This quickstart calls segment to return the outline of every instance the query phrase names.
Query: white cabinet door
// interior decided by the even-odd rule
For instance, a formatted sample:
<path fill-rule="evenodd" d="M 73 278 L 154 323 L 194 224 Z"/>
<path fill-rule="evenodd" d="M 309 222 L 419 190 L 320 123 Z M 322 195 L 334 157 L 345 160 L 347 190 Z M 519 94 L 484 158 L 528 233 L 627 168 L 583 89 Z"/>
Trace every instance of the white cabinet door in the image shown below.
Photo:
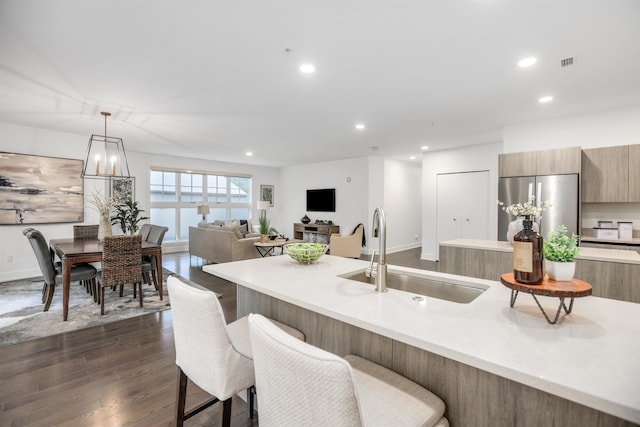
<path fill-rule="evenodd" d="M 489 198 L 489 171 L 478 171 L 462 173 L 441 174 L 437 176 L 437 242 L 460 238 L 489 240 L 489 210 L 491 206 Z"/>

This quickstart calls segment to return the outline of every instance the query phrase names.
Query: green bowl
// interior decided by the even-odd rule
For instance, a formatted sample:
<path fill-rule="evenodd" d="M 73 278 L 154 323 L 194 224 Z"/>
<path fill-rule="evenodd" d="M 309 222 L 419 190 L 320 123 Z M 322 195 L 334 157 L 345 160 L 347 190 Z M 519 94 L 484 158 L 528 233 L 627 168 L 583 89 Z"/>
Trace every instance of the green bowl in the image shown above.
<path fill-rule="evenodd" d="M 317 243 L 292 243 L 284 247 L 287 254 L 296 261 L 302 264 L 310 264 L 316 262 L 322 255 L 326 253 L 329 245 Z"/>

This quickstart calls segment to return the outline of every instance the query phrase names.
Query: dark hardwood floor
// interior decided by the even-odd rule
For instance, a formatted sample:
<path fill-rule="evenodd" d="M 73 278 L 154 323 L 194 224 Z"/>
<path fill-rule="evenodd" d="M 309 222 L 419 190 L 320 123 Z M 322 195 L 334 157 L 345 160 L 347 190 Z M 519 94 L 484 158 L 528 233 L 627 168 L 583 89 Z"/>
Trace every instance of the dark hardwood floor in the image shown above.
<path fill-rule="evenodd" d="M 0 426 L 173 426 L 176 389 L 176 373 L 171 310 L 152 314 L 0 348 Z M 236 319 L 236 298 L 235 285 L 201 271 L 201 260 L 184 253 L 163 255 L 163 267 L 223 295 L 221 302 L 228 322 Z M 433 270 L 437 270 L 437 263 L 421 261 L 419 249 L 388 255 L 389 263 Z M 242 399 L 235 397 L 233 403 L 232 425 L 237 427 L 258 426 L 257 417 L 249 420 L 247 405 Z M 186 422 L 187 426 L 221 425 L 221 405 L 217 404 Z M 208 398 L 206 393 L 189 382 L 188 407 Z"/>

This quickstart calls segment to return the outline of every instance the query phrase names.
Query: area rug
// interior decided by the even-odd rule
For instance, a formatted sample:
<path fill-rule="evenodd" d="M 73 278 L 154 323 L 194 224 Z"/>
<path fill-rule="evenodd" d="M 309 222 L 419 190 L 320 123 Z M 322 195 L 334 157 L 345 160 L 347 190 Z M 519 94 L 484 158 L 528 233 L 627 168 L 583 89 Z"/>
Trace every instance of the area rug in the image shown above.
<path fill-rule="evenodd" d="M 62 285 L 56 287 L 50 310 L 43 313 L 42 294 L 43 278 L 29 279 L 0 283 L 0 347 L 43 337 L 99 325 L 158 311 L 169 309 L 170 305 L 166 285 L 166 277 L 175 274 L 163 268 L 163 300 L 161 300 L 153 285 L 143 284 L 143 308 L 139 308 L 139 300 L 133 298 L 133 285 L 124 286 L 124 296 L 120 298 L 118 293 L 105 288 L 105 315 L 100 316 L 100 305 L 94 302 L 92 296 L 82 287 L 75 283 L 71 285 L 68 321 L 62 321 Z"/>

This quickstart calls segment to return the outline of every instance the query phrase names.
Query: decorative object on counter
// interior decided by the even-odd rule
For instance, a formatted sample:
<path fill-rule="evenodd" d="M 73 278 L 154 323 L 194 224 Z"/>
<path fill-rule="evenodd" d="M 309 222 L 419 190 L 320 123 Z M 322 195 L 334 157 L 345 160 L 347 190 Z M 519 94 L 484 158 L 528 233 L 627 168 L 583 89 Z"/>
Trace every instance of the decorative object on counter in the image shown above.
<path fill-rule="evenodd" d="M 311 220 L 305 213 L 304 217 L 302 217 L 300 221 L 302 222 L 300 223 L 307 224 L 311 222 Z"/>
<path fill-rule="evenodd" d="M 257 201 L 257 209 L 260 210 L 259 225 L 259 232 L 261 236 L 261 242 L 266 243 L 269 239 L 270 221 L 266 218 L 266 213 L 269 208 L 270 204 L 269 200 Z"/>
<path fill-rule="evenodd" d="M 523 221 L 526 216 L 533 218 L 539 217 L 544 210 L 552 205 L 549 201 L 545 201 L 535 204 L 535 195 L 530 195 L 527 202 L 514 204 L 508 206 L 504 206 L 504 203 L 498 200 L 497 202 L 507 214 L 518 217 L 508 225 L 507 240 L 513 245 L 513 238 L 519 231 L 523 229 Z M 533 225 L 533 231 L 539 232 L 539 225 L 534 220 Z"/>
<path fill-rule="evenodd" d="M 549 233 L 548 238 L 543 243 L 544 267 L 550 279 L 557 281 L 569 281 L 573 278 L 575 271 L 575 258 L 580 254 L 580 249 L 577 245 L 578 241 L 578 236 L 574 234 L 570 237 L 567 234 L 567 228 L 563 225 L 559 225 L 556 230 Z"/>
<path fill-rule="evenodd" d="M 537 232 L 532 229 L 532 221 L 531 217 L 527 215 L 523 221 L 524 228 L 514 236 L 513 248 L 513 267 L 515 280 L 521 283 L 530 284 L 537 284 L 541 282 L 544 276 L 543 267 L 543 238 Z"/>
<path fill-rule="evenodd" d="M 613 223 L 613 221 L 605 220 L 600 220 L 602 221 L 598 221 L 598 228 L 614 228 Z"/>
<path fill-rule="evenodd" d="M 94 210 L 98 213 L 100 217 L 99 224 L 98 239 L 102 241 L 105 236 L 112 236 L 112 229 L 111 214 L 121 202 L 117 199 L 113 197 L 104 197 L 100 191 L 96 191 L 91 194 L 87 200 L 89 204 L 93 206 Z"/>
<path fill-rule="evenodd" d="M 111 224 L 119 224 L 122 231 L 125 235 L 127 234 L 132 235 L 136 234 L 139 229 L 139 222 L 150 218 L 142 215 L 144 211 L 138 208 L 138 202 L 129 198 L 115 207 L 116 212 L 111 218 Z"/>
<path fill-rule="evenodd" d="M 294 244 L 289 244 L 284 247 L 286 253 L 294 260 L 302 264 L 311 264 L 315 262 L 328 251 L 329 246 L 325 244 L 315 243 L 292 243 Z"/>
<path fill-rule="evenodd" d="M 526 216 L 519 216 L 514 220 L 509 223 L 507 234 L 507 239 L 509 243 L 513 245 L 514 236 L 524 229 L 523 222 Z M 533 231 L 539 232 L 539 227 L 537 222 L 533 222 L 532 227 Z"/>
<path fill-rule="evenodd" d="M 576 279 L 566 282 L 556 282 L 545 278 L 539 285 L 523 284 L 515 280 L 513 273 L 506 273 L 501 276 L 501 283 L 505 286 L 511 289 L 510 307 L 513 308 L 519 292 L 530 293 L 546 319 L 550 324 L 556 324 L 562 309 L 569 315 L 572 311 L 574 298 L 588 296 L 592 294 L 592 287 L 589 283 Z M 560 303 L 553 320 L 551 320 L 537 299 L 536 295 L 552 297 L 556 297 L 560 299 Z M 565 298 L 570 298 L 570 302 L 568 308 L 565 302 Z"/>
<path fill-rule="evenodd" d="M 618 229 L 608 227 L 602 228 L 594 227 L 592 231 L 592 236 L 598 238 L 604 239 L 617 240 L 618 238 Z"/>
<path fill-rule="evenodd" d="M 633 236 L 633 223 L 631 222 L 625 222 L 617 221 L 619 239 L 626 240 L 632 240 Z"/>

